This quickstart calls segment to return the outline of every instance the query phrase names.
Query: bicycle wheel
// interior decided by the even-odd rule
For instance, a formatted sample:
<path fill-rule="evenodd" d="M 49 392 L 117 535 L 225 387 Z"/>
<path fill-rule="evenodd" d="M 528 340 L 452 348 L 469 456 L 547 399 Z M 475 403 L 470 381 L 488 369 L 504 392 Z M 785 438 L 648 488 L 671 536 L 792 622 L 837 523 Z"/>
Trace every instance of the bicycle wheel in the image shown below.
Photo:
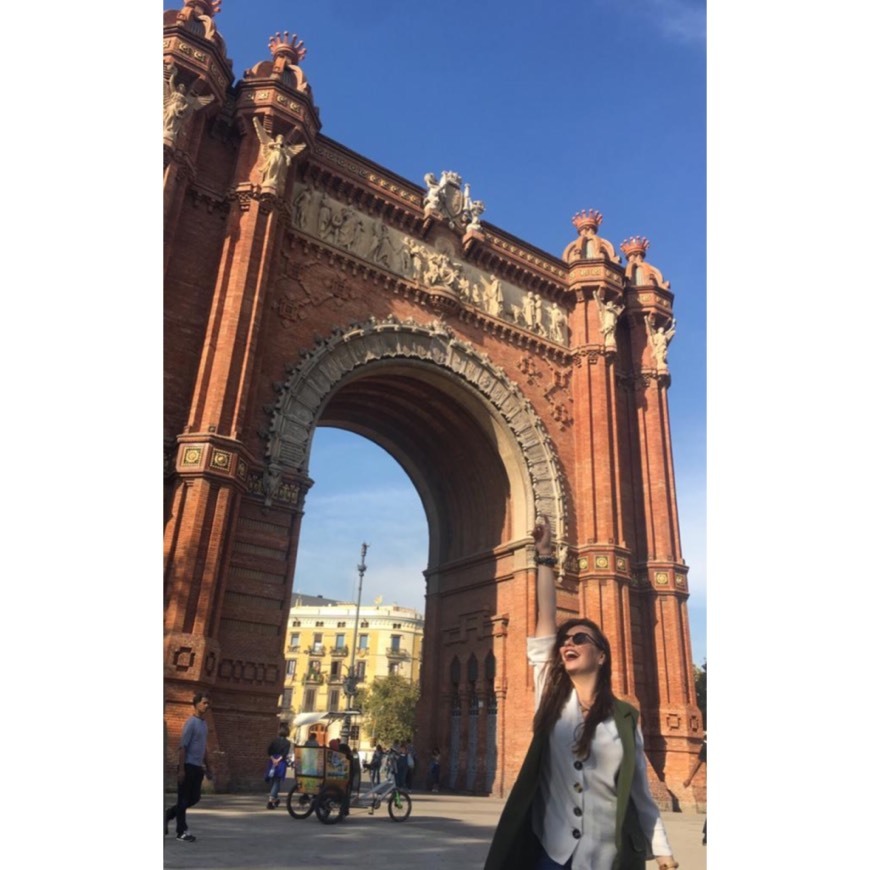
<path fill-rule="evenodd" d="M 298 788 L 295 786 L 288 792 L 286 800 L 287 809 L 290 815 L 297 819 L 304 819 L 308 817 L 314 809 L 314 800 L 312 796 L 306 793 L 299 792 Z"/>
<path fill-rule="evenodd" d="M 314 802 L 314 806 L 315 812 L 319 821 L 325 824 L 336 824 L 342 817 L 342 812 L 343 794 L 336 786 L 325 786 L 317 796 Z"/>
<path fill-rule="evenodd" d="M 393 821 L 400 822 L 404 821 L 410 816 L 412 807 L 411 797 L 406 791 L 394 790 L 388 801 L 388 812 Z"/>

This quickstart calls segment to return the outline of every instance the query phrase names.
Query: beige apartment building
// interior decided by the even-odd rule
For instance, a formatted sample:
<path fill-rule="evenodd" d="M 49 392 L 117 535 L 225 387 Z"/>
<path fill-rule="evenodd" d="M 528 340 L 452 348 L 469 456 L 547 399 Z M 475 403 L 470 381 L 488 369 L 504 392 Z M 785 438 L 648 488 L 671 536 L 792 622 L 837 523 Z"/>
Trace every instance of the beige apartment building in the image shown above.
<path fill-rule="evenodd" d="M 285 650 L 286 666 L 283 694 L 279 700 L 279 719 L 292 723 L 296 714 L 304 712 L 345 710 L 349 703 L 344 689 L 346 677 L 351 673 L 351 665 L 359 680 L 358 687 L 370 687 L 376 678 L 396 673 L 416 683 L 419 679 L 423 642 L 423 615 L 411 608 L 378 602 L 360 606 L 357 628 L 357 604 L 314 596 L 294 593 L 288 621 Z M 370 736 L 358 721 L 351 729 L 351 746 L 365 752 L 371 748 Z M 342 723 L 336 721 L 329 729 L 313 727 L 320 739 L 338 737 Z"/>

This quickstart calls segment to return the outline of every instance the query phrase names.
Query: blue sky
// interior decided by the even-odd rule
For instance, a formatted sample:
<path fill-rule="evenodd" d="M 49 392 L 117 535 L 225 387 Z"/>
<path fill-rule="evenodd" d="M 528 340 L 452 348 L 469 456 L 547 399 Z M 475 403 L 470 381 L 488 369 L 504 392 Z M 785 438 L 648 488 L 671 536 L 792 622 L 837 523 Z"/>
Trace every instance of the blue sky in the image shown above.
<path fill-rule="evenodd" d="M 456 170 L 486 204 L 484 219 L 558 257 L 576 233 L 569 220 L 578 209 L 596 208 L 605 216 L 599 233 L 617 245 L 630 234 L 650 238 L 649 261 L 660 268 L 674 290 L 677 333 L 668 356 L 673 379 L 669 395 L 684 556 L 690 567 L 690 616 L 694 660 L 700 662 L 706 657 L 706 196 L 706 81 L 705 6 L 697 2 L 559 2 L 535 5 L 512 2 L 355 2 L 281 3 L 268 0 L 225 1 L 215 23 L 226 40 L 236 79 L 259 60 L 270 58 L 267 39 L 278 30 L 299 34 L 309 52 L 302 63 L 319 107 L 323 133 L 420 185 L 425 173 Z M 362 599 L 369 602 L 376 596 L 422 609 L 428 536 L 420 501 L 402 470 L 382 449 L 349 433 L 321 429 L 315 437 L 310 472 L 315 484 L 307 499 L 295 585 L 299 591 L 355 599 L 360 542 L 371 543 Z"/>

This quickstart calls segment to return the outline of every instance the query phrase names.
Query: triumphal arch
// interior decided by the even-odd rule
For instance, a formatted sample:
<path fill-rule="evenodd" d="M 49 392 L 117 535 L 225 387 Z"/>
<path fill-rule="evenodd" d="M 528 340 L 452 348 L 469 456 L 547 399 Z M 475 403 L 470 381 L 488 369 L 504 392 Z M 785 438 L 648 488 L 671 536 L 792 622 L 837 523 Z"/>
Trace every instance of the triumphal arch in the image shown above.
<path fill-rule="evenodd" d="M 537 513 L 551 517 L 558 545 L 558 605 L 563 615 L 580 613 L 599 621 L 613 642 L 615 690 L 641 707 L 656 796 L 663 802 L 690 798 L 681 784 L 699 747 L 702 727 L 694 691 L 687 611 L 687 568 L 681 554 L 668 415 L 668 344 L 673 337 L 672 291 L 660 271 L 646 262 L 647 239 L 630 237 L 618 250 L 598 232 L 603 215 L 592 209 L 576 213 L 562 258 L 550 256 L 483 219 L 484 207 L 458 172 L 422 167 L 420 186 L 323 136 L 317 104 L 302 65 L 306 49 L 295 36 L 275 35 L 266 57 L 235 82 L 211 0 L 190 0 L 164 17 L 165 375 L 165 732 L 171 751 L 196 689 L 206 686 L 212 697 L 210 756 L 217 762 L 217 788 L 243 788 L 261 781 L 262 751 L 276 731 L 276 704 L 283 687 L 285 631 L 307 491 L 309 453 L 316 426 L 341 427 L 369 438 L 389 451 L 407 472 L 422 500 L 430 532 L 418 747 L 441 746 L 445 780 L 456 789 L 503 795 L 512 784 L 529 742 L 533 700 L 524 644 L 536 611 L 531 530 Z"/>

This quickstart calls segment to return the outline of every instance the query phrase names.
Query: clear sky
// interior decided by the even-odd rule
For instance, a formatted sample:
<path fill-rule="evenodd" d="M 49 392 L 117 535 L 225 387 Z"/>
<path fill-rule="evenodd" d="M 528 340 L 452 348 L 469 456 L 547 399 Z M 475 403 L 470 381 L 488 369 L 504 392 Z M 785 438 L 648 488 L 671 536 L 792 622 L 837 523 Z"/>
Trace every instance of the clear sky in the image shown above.
<path fill-rule="evenodd" d="M 668 355 L 673 380 L 669 396 L 684 557 L 690 567 L 690 614 L 694 661 L 706 657 L 705 415 L 706 339 L 706 56 L 704 3 L 693 0 L 528 3 L 442 0 L 426 3 L 325 0 L 315 3 L 225 0 L 215 23 L 226 40 L 236 79 L 259 60 L 269 59 L 268 39 L 275 31 L 297 33 L 309 51 L 302 63 L 319 109 L 323 133 L 422 186 L 424 173 L 456 170 L 486 204 L 484 219 L 558 257 L 576 233 L 569 219 L 580 209 L 596 208 L 605 215 L 599 233 L 617 245 L 630 234 L 649 237 L 648 261 L 660 268 L 674 291 L 677 332 Z M 359 551 L 363 539 L 371 545 L 362 599 L 369 603 L 375 596 L 422 609 L 428 537 L 422 506 L 406 475 L 382 449 L 351 434 L 322 428 L 315 436 L 310 471 L 315 483 L 307 499 L 296 578 L 297 590 L 355 600 Z"/>

